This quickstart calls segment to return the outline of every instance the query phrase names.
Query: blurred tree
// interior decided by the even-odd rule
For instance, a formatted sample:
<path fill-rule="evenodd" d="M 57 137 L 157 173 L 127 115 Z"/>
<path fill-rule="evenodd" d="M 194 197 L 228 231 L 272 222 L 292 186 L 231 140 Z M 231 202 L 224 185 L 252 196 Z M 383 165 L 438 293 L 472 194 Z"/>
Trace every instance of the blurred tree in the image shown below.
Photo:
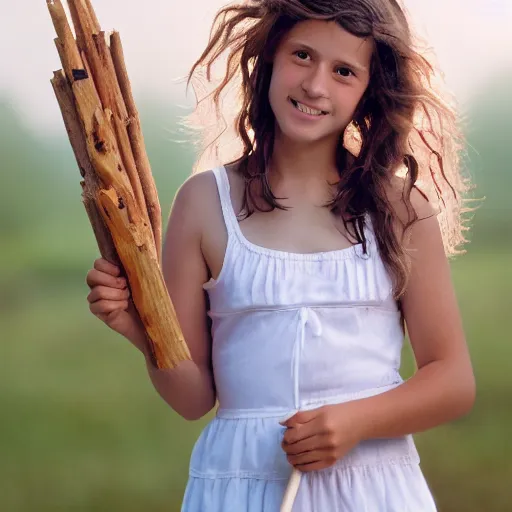
<path fill-rule="evenodd" d="M 512 242 L 512 205 L 510 198 L 512 187 L 512 99 L 510 92 L 512 81 L 512 74 L 505 74 L 501 77 L 494 78 L 474 99 L 468 113 L 469 123 L 467 131 L 469 168 L 478 187 L 474 194 L 476 198 L 487 197 L 475 216 L 473 239 L 476 245 L 500 245 L 504 243 L 509 246 Z"/>
<path fill-rule="evenodd" d="M 10 102 L 5 98 L 0 98 L 0 153 L 2 157 L 2 183 L 0 195 L 0 236 L 5 237 L 22 231 L 31 224 L 57 212 L 51 206 L 51 200 L 55 200 L 56 194 L 54 189 L 58 171 L 62 168 L 63 156 L 67 161 L 71 156 L 71 151 L 56 151 L 55 145 L 34 134 L 26 127 Z M 62 206 L 66 207 L 69 204 L 65 193 Z"/>

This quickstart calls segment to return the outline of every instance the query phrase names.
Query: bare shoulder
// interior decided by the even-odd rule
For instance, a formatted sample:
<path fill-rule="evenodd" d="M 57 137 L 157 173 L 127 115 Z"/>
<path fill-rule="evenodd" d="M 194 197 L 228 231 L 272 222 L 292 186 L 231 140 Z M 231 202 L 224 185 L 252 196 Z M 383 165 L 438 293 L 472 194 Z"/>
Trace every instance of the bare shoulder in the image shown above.
<path fill-rule="evenodd" d="M 189 226 L 193 225 L 199 230 L 203 219 L 214 209 L 218 202 L 217 197 L 215 176 L 212 171 L 204 171 L 190 176 L 179 188 L 176 194 L 173 205 L 173 211 L 177 210 L 186 214 Z"/>
<path fill-rule="evenodd" d="M 219 230 L 222 231 L 223 225 L 222 212 L 214 171 L 208 170 L 190 176 L 179 188 L 174 199 L 169 220 L 174 226 L 179 225 L 178 229 L 186 231 L 190 237 L 194 237 L 199 243 L 203 250 L 205 239 L 219 235 Z"/>
<path fill-rule="evenodd" d="M 195 239 L 208 269 L 209 276 L 218 276 L 222 267 L 228 236 L 223 216 L 216 179 L 213 171 L 209 170 L 191 176 L 186 180 L 177 192 L 173 206 L 171 217 L 178 221 L 180 225 L 179 229 L 186 229 L 189 235 Z"/>

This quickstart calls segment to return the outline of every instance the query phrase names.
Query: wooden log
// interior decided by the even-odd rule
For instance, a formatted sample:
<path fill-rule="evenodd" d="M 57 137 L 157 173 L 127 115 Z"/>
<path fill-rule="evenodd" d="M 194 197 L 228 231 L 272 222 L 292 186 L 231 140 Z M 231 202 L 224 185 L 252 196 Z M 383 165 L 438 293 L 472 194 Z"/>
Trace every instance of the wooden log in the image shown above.
<path fill-rule="evenodd" d="M 80 49 L 86 56 L 91 68 L 91 72 L 103 106 L 113 112 L 112 120 L 119 144 L 123 167 L 128 175 L 133 192 L 140 206 L 140 210 L 147 217 L 146 221 L 151 227 L 155 225 L 157 229 L 159 224 L 154 222 L 155 209 L 153 196 L 150 206 L 146 204 L 147 177 L 142 184 L 137 164 L 140 160 L 138 144 L 131 144 L 131 134 L 130 121 L 118 80 L 111 53 L 106 41 L 105 34 L 101 29 L 94 10 L 90 1 L 82 0 L 68 0 L 68 3 L 77 35 L 77 43 Z M 155 237 L 155 244 L 159 263 L 161 248 L 161 231 L 160 236 Z M 153 187 L 156 196 L 157 214 L 161 226 L 161 213 L 156 190 L 153 182 Z"/>
<path fill-rule="evenodd" d="M 80 51 L 85 53 L 91 69 L 91 74 L 97 89 L 103 107 L 117 112 L 117 108 L 115 96 L 115 85 L 112 80 L 112 76 L 105 65 L 100 56 L 97 44 L 98 38 L 94 39 L 93 35 L 98 36 L 98 34 L 94 34 L 94 22 L 90 15 L 88 10 L 82 0 L 68 0 L 68 4 L 72 17 L 77 37 L 77 44 Z"/>
<path fill-rule="evenodd" d="M 119 32 L 113 31 L 110 36 L 110 47 L 115 70 L 126 107 L 130 117 L 138 117 L 138 111 L 134 99 L 127 71 L 124 54 L 121 38 Z"/>
<path fill-rule="evenodd" d="M 119 205 L 119 198 L 113 189 L 100 191 L 100 201 L 106 214 L 107 223 L 115 241 L 117 250 L 123 261 L 127 263 L 125 267 L 135 305 L 143 303 L 145 307 L 141 310 L 137 308 L 141 319 L 151 340 L 164 340 L 168 343 L 151 343 L 153 364 L 160 368 L 174 368 L 178 362 L 191 359 L 188 347 L 184 341 L 182 333 L 176 318 L 176 314 L 168 293 L 163 276 L 152 253 L 148 251 L 149 244 L 147 238 L 145 243 L 135 237 L 126 218 L 125 209 Z M 152 234 L 148 229 L 146 236 L 152 240 Z"/>
<path fill-rule="evenodd" d="M 91 90 L 91 94 L 95 95 L 94 96 L 95 101 L 97 105 L 101 105 L 101 101 L 93 79 L 91 79 L 89 83 Z M 82 61 L 88 77 L 92 77 L 92 72 L 85 53 L 81 52 Z"/>
<path fill-rule="evenodd" d="M 140 122 L 137 118 L 131 118 L 127 127 L 134 156 L 137 163 L 137 168 L 146 199 L 146 206 L 152 229 L 155 245 L 157 249 L 157 260 L 161 266 L 162 261 L 161 257 L 162 243 L 162 226 L 161 209 L 157 194 L 157 190 L 151 174 L 151 167 L 146 150 Z"/>
<path fill-rule="evenodd" d="M 76 39 L 76 43 L 81 52 L 85 49 L 85 34 L 77 12 L 76 6 L 74 2 L 68 2 L 67 2 L 71 17 L 73 26 L 75 30 Z M 54 0 L 49 2 L 49 4 L 54 3 L 60 3 L 60 0 Z"/>
<path fill-rule="evenodd" d="M 58 39 L 58 43 L 59 55 L 66 75 L 71 82 L 74 80 L 73 70 L 79 70 L 84 68 L 78 47 L 76 43 L 69 25 L 65 11 L 60 0 L 47 0 L 47 4 Z"/>
<path fill-rule="evenodd" d="M 88 155 L 83 129 L 74 102 L 72 91 L 64 72 L 61 70 L 54 73 L 54 77 L 51 81 L 55 94 L 61 110 L 65 126 L 81 175 L 85 180 L 81 182 L 82 190 L 82 200 L 88 216 L 102 257 L 116 265 L 120 265 L 120 261 L 115 248 L 114 243 L 93 198 L 88 191 L 87 182 L 89 183 L 89 190 L 92 186 L 91 182 L 94 178 L 94 171 Z"/>
<path fill-rule="evenodd" d="M 92 21 L 93 33 L 99 33 L 101 29 L 101 27 L 97 17 L 90 0 L 85 0 L 85 7 L 87 10 Z"/>
<path fill-rule="evenodd" d="M 155 184 L 152 174 L 149 160 L 146 149 L 139 116 L 138 110 L 135 103 L 126 67 L 123 49 L 120 34 L 115 30 L 110 37 L 110 48 L 115 70 L 124 101 L 127 108 L 129 118 L 128 131 L 139 177 L 144 193 L 146 205 L 153 232 L 158 254 L 158 259 L 161 264 L 162 230 L 162 220 L 161 209 Z"/>
<path fill-rule="evenodd" d="M 149 222 L 153 231 L 159 264 L 161 263 L 162 232 L 162 214 L 148 156 L 146 150 L 139 117 L 133 98 L 126 68 L 119 34 L 115 31 L 111 38 L 112 54 L 105 41 L 105 34 L 101 30 L 94 10 L 89 0 L 68 0 L 69 7 L 76 33 L 79 52 L 86 56 L 95 85 L 103 107 L 110 109 L 121 118 L 121 122 L 114 120 L 120 141 L 123 163 L 138 202 L 142 204 L 142 197 L 147 205 L 143 210 L 147 212 Z M 59 6 L 62 13 L 59 17 L 67 22 L 63 8 Z M 123 122 L 126 127 L 127 135 L 123 134 L 121 128 Z M 130 140 L 131 156 L 128 151 L 127 139 Z M 73 38 L 70 28 L 68 38 Z M 69 65 L 65 73 L 69 76 Z M 55 0 L 55 4 L 60 4 L 60 0 Z"/>
<path fill-rule="evenodd" d="M 104 222 L 95 200 L 88 191 L 84 180 L 81 184 L 83 190 L 82 195 L 82 203 L 83 203 L 94 233 L 102 258 L 120 267 L 121 269 L 121 275 L 126 275 L 126 272 L 118 255 L 111 235 Z"/>
<path fill-rule="evenodd" d="M 56 71 L 52 82 L 64 119 L 66 127 L 82 176 L 83 199 L 102 254 L 110 261 L 118 259 L 128 278 L 134 304 L 145 328 L 153 364 L 158 368 L 174 368 L 182 361 L 191 359 L 161 272 L 159 255 L 147 209 L 137 200 L 123 160 L 130 158 L 132 137 L 121 116 L 127 111 L 119 86 L 108 92 L 105 84 L 118 84 L 108 46 L 93 36 L 93 32 L 104 39 L 90 4 L 87 0 L 69 0 L 76 26 L 78 46 L 73 37 L 60 0 L 46 0 L 58 37 L 56 44 L 65 71 Z M 109 236 L 115 249 L 108 245 Z"/>
<path fill-rule="evenodd" d="M 111 52 L 106 40 L 105 32 L 101 31 L 98 35 L 92 35 L 92 39 L 102 66 L 102 76 L 106 83 L 110 93 L 108 101 L 103 103 L 104 107 L 108 107 L 120 118 L 126 123 L 128 120 L 128 113 L 118 81 L 113 62 Z"/>
<path fill-rule="evenodd" d="M 111 53 L 106 41 L 104 32 L 100 31 L 98 35 L 93 37 L 100 58 L 104 67 L 103 73 L 109 76 L 109 83 L 112 90 L 111 100 L 113 103 L 103 106 L 112 110 L 114 114 L 112 117 L 114 129 L 116 133 L 122 159 L 124 167 L 129 178 L 134 194 L 142 212 L 148 212 L 146 202 L 135 159 L 132 150 L 129 134 L 127 128 L 129 121 L 127 109 L 124 100 L 117 78 Z M 150 225 L 149 214 L 146 221 Z"/>
<path fill-rule="evenodd" d="M 113 123 L 113 127 L 115 131 L 117 140 L 119 145 L 119 149 L 123 165 L 129 178 L 138 206 L 142 212 L 147 212 L 145 196 L 143 191 L 132 150 L 131 144 L 126 125 L 119 117 L 114 114 L 112 117 Z M 149 216 L 146 215 L 145 222 L 150 226 Z"/>

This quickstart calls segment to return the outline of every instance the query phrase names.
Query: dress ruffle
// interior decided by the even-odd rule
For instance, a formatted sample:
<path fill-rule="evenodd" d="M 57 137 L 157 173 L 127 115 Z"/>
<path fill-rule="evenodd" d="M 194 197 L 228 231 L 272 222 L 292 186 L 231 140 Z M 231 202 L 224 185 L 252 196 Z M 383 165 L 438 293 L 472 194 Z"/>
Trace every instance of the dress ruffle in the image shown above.
<path fill-rule="evenodd" d="M 278 511 L 292 469 L 281 447 L 283 428 L 279 423 L 280 416 L 273 417 L 216 418 L 206 427 L 195 446 L 191 460 L 189 481 L 183 503 L 183 512 L 273 512 Z M 328 512 L 332 511 L 369 512 L 435 512 L 435 505 L 419 466 L 419 459 L 411 437 L 394 439 L 365 441 L 361 443 L 333 466 L 324 470 L 303 474 L 299 491 L 293 512 Z M 218 413 L 229 416 L 231 411 Z"/>

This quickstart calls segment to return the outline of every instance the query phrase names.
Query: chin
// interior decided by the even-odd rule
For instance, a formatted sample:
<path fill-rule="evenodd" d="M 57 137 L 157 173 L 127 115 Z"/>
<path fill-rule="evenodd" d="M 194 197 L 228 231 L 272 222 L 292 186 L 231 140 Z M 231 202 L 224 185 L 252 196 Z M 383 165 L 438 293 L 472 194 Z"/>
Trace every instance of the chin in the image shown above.
<path fill-rule="evenodd" d="M 296 126 L 285 123 L 282 124 L 278 123 L 278 131 L 283 138 L 289 142 L 313 144 L 339 137 L 338 133 L 327 132 L 309 127 L 294 125 Z"/>

